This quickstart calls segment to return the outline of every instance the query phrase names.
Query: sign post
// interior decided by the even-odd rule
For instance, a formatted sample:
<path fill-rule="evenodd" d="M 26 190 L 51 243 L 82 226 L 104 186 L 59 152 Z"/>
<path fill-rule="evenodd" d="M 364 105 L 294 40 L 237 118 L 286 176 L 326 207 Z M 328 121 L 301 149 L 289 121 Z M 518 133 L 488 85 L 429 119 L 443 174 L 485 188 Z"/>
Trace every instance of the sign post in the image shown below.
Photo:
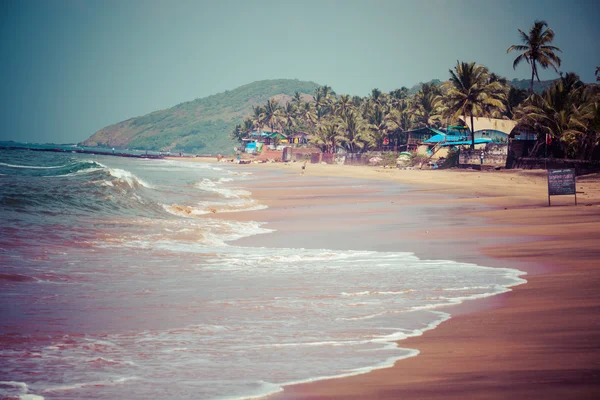
<path fill-rule="evenodd" d="M 548 205 L 551 206 L 551 202 L 550 197 L 557 195 L 575 195 L 575 205 L 577 205 L 576 188 L 576 178 L 575 169 L 556 169 L 554 170 L 548 170 Z"/>

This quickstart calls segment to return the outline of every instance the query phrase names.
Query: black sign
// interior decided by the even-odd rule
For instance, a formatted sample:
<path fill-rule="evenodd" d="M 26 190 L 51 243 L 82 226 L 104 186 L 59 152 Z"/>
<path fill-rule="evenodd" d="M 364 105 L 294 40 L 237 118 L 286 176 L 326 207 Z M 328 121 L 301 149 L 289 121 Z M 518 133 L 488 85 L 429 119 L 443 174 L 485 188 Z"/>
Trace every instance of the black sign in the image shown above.
<path fill-rule="evenodd" d="M 548 196 L 557 195 L 572 195 L 576 194 L 576 186 L 575 169 L 559 169 L 555 170 L 548 170 Z"/>

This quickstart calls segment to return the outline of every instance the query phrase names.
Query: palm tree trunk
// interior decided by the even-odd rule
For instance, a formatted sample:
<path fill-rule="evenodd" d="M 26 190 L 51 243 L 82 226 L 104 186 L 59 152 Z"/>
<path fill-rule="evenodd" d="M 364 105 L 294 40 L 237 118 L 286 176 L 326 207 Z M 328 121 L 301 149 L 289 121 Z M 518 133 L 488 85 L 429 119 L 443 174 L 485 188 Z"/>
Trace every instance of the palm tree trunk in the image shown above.
<path fill-rule="evenodd" d="M 471 150 L 474 150 L 475 143 L 474 140 L 474 132 L 475 134 L 474 125 L 474 120 L 472 110 L 471 111 L 470 119 L 471 121 L 471 132 L 472 130 L 471 139 L 472 139 L 471 146 Z"/>
<path fill-rule="evenodd" d="M 533 90 L 534 76 L 536 67 L 535 66 L 535 60 L 532 64 L 532 73 L 530 85 L 530 94 L 533 94 Z"/>

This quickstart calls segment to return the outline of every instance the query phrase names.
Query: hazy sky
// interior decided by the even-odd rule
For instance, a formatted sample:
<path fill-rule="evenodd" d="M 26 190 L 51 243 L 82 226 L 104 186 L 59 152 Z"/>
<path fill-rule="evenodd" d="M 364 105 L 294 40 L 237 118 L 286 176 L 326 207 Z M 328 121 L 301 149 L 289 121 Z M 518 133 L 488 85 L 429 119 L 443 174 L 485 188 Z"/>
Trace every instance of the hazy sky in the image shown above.
<path fill-rule="evenodd" d="M 595 66 L 600 64 L 600 7 L 596 1 L 515 0 L 326 1 L 298 0 L 257 1 L 69 0 L 2 0 L 0 19 L 0 76 L 3 82 L 0 94 L 0 140 L 40 142 L 80 142 L 104 126 L 183 102 L 231 89 L 258 80 L 277 78 L 298 78 L 332 86 L 336 92 L 362 96 L 377 88 L 386 91 L 435 78 L 445 80 L 456 61 L 475 61 L 508 78 L 530 78 L 527 63 L 513 71 L 512 62 L 516 54 L 505 54 L 508 47 L 519 42 L 518 28 L 528 31 L 536 19 L 545 19 L 556 34 L 554 44 L 563 50 L 561 71 L 576 71 L 586 83 L 594 81 Z M 556 78 L 551 70 L 540 73 L 542 79 Z"/>

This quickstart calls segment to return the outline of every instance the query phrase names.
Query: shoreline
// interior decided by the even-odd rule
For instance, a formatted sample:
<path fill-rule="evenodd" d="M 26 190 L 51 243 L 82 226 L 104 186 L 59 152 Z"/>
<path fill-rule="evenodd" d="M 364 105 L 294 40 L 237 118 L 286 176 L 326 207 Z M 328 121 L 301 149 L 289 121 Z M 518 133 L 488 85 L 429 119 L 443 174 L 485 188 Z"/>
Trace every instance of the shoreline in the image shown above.
<path fill-rule="evenodd" d="M 514 287 L 509 292 L 451 307 L 452 318 L 422 335 L 397 342 L 399 347 L 418 349 L 420 356 L 402 360 L 390 368 L 378 369 L 364 374 L 286 386 L 283 392 L 272 395 L 267 399 L 319 399 L 472 398 L 540 397 L 559 398 L 584 398 L 600 394 L 599 375 L 600 297 L 593 288 L 600 282 L 600 273 L 594 268 L 600 261 L 596 243 L 600 243 L 600 193 L 598 177 L 578 179 L 577 187 L 580 206 L 547 206 L 545 171 L 470 172 L 466 171 L 398 171 L 367 167 L 309 165 L 307 175 L 389 180 L 415 185 L 423 181 L 412 193 L 440 194 L 451 193 L 458 196 L 455 202 L 462 204 L 461 218 L 477 217 L 481 219 L 472 225 L 436 231 L 434 240 L 443 240 L 449 234 L 464 237 L 462 258 L 496 260 L 489 266 L 501 266 L 508 261 L 510 269 L 517 265 L 527 273 L 527 284 Z M 299 173 L 300 165 L 266 164 L 267 168 Z M 276 193 L 265 193 L 256 197 L 267 202 L 277 201 Z M 499 245 L 490 244 L 489 240 L 499 236 L 510 240 Z M 569 199 L 553 197 L 553 204 L 569 204 Z M 432 199 L 443 207 L 444 200 Z M 488 243 L 478 243 L 481 238 L 488 238 Z M 475 205 L 484 205 L 487 209 L 476 209 Z"/>

